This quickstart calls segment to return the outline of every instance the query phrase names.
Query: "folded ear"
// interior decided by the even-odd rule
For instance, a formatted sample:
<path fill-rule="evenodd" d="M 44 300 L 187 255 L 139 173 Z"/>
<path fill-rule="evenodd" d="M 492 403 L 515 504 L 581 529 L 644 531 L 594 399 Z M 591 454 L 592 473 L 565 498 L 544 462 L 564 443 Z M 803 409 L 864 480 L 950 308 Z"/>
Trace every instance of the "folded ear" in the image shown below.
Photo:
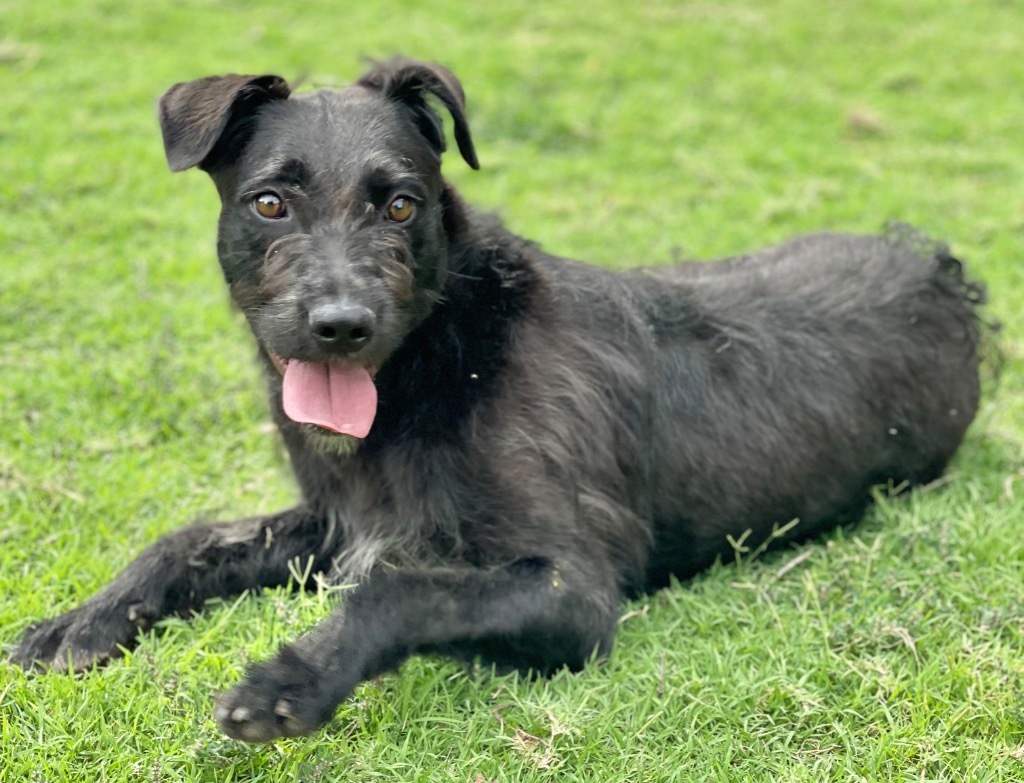
<path fill-rule="evenodd" d="M 387 98 L 405 104 L 412 112 L 413 117 L 421 133 L 439 154 L 445 151 L 446 147 L 441 120 L 425 101 L 425 92 L 434 95 L 451 113 L 454 123 L 454 135 L 460 152 L 465 161 L 474 169 L 480 169 L 470 133 L 465 112 L 465 96 L 460 82 L 450 71 L 439 65 L 398 57 L 385 62 L 377 63 L 358 81 L 358 85 L 382 92 Z"/>
<path fill-rule="evenodd" d="M 220 164 L 232 162 L 238 156 L 254 130 L 252 120 L 257 109 L 270 101 L 286 99 L 291 92 L 284 79 L 274 75 L 248 76 L 231 74 L 226 76 L 210 77 L 174 85 L 159 100 L 159 117 L 168 163 L 172 171 L 181 171 L 196 166 L 208 171 Z"/>

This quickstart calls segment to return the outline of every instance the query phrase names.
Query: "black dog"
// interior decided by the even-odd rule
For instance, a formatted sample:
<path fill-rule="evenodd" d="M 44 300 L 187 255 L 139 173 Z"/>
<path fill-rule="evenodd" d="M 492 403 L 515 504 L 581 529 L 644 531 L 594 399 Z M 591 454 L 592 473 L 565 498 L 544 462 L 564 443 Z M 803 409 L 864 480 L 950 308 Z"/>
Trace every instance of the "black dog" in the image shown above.
<path fill-rule="evenodd" d="M 440 67 L 400 59 L 373 67 L 354 87 L 293 97 L 280 77 L 225 76 L 176 85 L 161 100 L 160 116 L 170 168 L 201 167 L 212 176 L 222 199 L 218 250 L 225 277 L 258 342 L 273 410 L 303 494 L 302 505 L 269 517 L 187 528 L 156 542 L 100 593 L 76 610 L 28 629 L 13 656 L 21 663 L 81 669 L 110 657 L 163 615 L 197 609 L 209 598 L 288 582 L 293 560 L 357 586 L 334 615 L 271 660 L 252 667 L 241 684 L 219 699 L 216 714 L 227 734 L 251 742 L 310 732 L 323 724 L 357 683 L 398 665 L 410 654 L 437 651 L 540 672 L 581 665 L 610 648 L 622 599 L 692 573 L 731 553 L 730 535 L 756 545 L 796 519 L 790 539 L 860 516 L 874 484 L 916 485 L 938 477 L 972 421 L 979 399 L 977 304 L 983 296 L 945 249 L 907 233 L 885 237 L 812 235 L 748 257 L 617 274 L 548 255 L 466 206 L 439 173 L 445 134 L 425 98 L 431 93 L 450 111 L 461 156 L 477 168 L 460 83 Z"/>

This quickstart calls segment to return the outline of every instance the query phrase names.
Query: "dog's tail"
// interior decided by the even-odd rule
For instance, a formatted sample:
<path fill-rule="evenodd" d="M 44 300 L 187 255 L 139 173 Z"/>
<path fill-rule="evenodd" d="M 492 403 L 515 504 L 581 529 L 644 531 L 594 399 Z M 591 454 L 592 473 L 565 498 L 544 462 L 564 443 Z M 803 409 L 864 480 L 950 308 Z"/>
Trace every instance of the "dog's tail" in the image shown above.
<path fill-rule="evenodd" d="M 983 307 L 988 301 L 988 290 L 984 283 L 969 278 L 965 262 L 953 255 L 947 243 L 932 239 L 914 227 L 904 223 L 892 222 L 887 224 L 885 234 L 888 241 L 909 249 L 917 256 L 935 264 L 931 281 L 939 297 L 949 302 L 955 302 L 962 317 L 964 327 L 975 348 L 984 375 L 993 382 L 998 380 L 1004 360 L 1003 355 L 995 338 L 1001 329 L 1001 323 L 985 317 Z"/>
<path fill-rule="evenodd" d="M 892 222 L 887 224 L 885 234 L 887 239 L 894 244 L 911 249 L 919 258 L 936 261 L 937 265 L 935 280 L 944 293 L 964 302 L 974 311 L 987 302 L 987 290 L 984 284 L 969 279 L 966 272 L 965 264 L 953 255 L 946 243 L 932 239 L 916 228 L 904 223 Z"/>

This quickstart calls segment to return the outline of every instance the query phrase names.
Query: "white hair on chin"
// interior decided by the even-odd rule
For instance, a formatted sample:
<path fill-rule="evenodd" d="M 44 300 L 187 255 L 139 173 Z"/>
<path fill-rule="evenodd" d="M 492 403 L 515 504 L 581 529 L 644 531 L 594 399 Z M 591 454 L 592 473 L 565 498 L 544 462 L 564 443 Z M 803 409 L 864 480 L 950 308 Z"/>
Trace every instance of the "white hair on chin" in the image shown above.
<path fill-rule="evenodd" d="M 339 456 L 349 456 L 356 451 L 362 439 L 349 435 L 330 432 L 319 427 L 311 426 L 306 428 L 306 438 L 315 450 L 321 453 Z"/>

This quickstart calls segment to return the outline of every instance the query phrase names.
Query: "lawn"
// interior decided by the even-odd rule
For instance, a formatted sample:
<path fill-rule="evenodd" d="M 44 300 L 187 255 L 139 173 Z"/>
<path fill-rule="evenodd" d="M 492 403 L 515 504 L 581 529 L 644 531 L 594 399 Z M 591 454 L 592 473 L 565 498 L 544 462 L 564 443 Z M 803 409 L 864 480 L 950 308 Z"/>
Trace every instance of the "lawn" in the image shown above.
<path fill-rule="evenodd" d="M 873 232 L 895 218 L 947 239 L 991 290 L 990 318 L 1004 322 L 982 410 L 942 486 L 878 503 L 863 523 L 806 546 L 723 566 L 625 608 L 612 659 L 541 683 L 464 669 L 446 660 L 414 659 L 396 674 L 362 686 L 317 736 L 251 747 L 224 739 L 212 719 L 211 695 L 237 681 L 247 661 L 265 656 L 329 611 L 332 595 L 275 591 L 210 606 L 196 621 L 167 620 L 124 659 L 81 676 L 23 674 L 0 657 L 0 781 L 598 781 L 1020 781 L 1024 776 L 1024 261 L 1024 14 L 1013 0 L 709 1 L 701 0 L 385 4 L 344 2 L 0 0 L 0 644 L 9 646 L 30 621 L 71 608 L 103 585 L 147 542 L 193 518 L 224 519 L 283 507 L 295 494 L 266 413 L 246 325 L 229 307 L 213 251 L 217 198 L 205 175 L 168 173 L 155 119 L 155 101 L 169 84 L 217 72 L 278 73 L 312 87 L 345 83 L 361 73 L 361 57 L 405 54 L 444 62 L 463 79 L 482 170 L 473 173 L 453 154 L 445 170 L 470 201 L 499 211 L 511 227 L 556 252 L 615 267 L 732 254 L 815 229 Z"/>

